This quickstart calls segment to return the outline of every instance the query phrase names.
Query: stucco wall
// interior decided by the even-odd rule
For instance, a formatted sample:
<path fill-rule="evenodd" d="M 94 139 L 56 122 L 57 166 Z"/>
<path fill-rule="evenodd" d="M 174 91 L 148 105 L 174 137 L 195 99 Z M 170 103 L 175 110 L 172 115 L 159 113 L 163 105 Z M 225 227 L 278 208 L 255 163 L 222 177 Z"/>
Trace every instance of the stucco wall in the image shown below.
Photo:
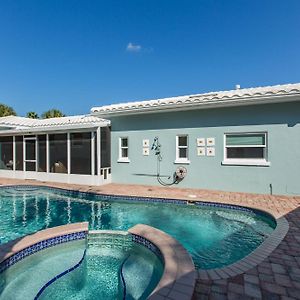
<path fill-rule="evenodd" d="M 300 102 L 280 104 L 249 106 L 176 112 L 149 114 L 143 114 L 111 118 L 112 124 L 111 144 L 112 148 L 112 181 L 116 183 L 128 183 L 158 185 L 155 175 L 157 171 L 157 159 L 152 150 L 149 156 L 143 156 L 142 149 L 142 139 L 149 139 L 151 144 L 157 135 L 162 146 L 161 175 L 172 175 L 178 165 L 174 164 L 175 158 L 176 134 L 189 134 L 189 158 L 191 163 L 185 166 L 188 171 L 187 177 L 177 186 L 220 190 L 249 192 L 269 194 L 271 183 L 273 194 L 300 194 Z M 272 164 L 268 167 L 254 166 L 228 166 L 222 165 L 224 146 L 224 133 L 237 132 L 255 132 L 265 130 L 268 134 L 268 161 Z M 215 157 L 197 156 L 196 145 L 196 138 L 205 137 L 215 137 Z M 129 153 L 130 163 L 118 163 L 119 149 L 119 136 L 129 136 Z"/>

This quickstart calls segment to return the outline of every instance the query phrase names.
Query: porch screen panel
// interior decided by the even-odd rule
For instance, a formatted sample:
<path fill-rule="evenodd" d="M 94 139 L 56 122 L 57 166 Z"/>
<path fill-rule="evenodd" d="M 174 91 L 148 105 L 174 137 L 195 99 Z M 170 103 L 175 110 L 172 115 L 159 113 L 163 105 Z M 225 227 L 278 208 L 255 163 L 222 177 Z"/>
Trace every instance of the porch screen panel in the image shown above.
<path fill-rule="evenodd" d="M 36 162 L 26 162 L 26 171 L 36 171 Z"/>
<path fill-rule="evenodd" d="M 46 172 L 46 135 L 38 135 L 38 172 Z"/>
<path fill-rule="evenodd" d="M 49 152 L 50 168 L 50 172 L 55 173 L 67 173 L 68 168 L 67 155 L 67 134 L 50 134 L 49 137 Z"/>
<path fill-rule="evenodd" d="M 72 133 L 70 134 L 71 146 L 71 174 L 82 174 L 91 175 L 91 132 L 82 132 L 78 133 Z"/>
<path fill-rule="evenodd" d="M 110 128 L 108 127 L 102 127 L 101 130 L 101 168 L 106 168 L 111 166 L 110 148 L 111 146 L 110 135 L 111 137 Z"/>
<path fill-rule="evenodd" d="M 23 136 L 16 136 L 15 139 L 16 158 L 16 170 L 21 171 L 23 171 L 23 140 Z"/>
<path fill-rule="evenodd" d="M 94 132 L 94 174 L 97 175 L 99 174 L 97 174 L 98 166 L 98 156 L 97 152 L 98 154 L 97 149 L 97 132 Z"/>
<path fill-rule="evenodd" d="M 12 170 L 13 168 L 13 137 L 0 137 L 0 169 Z"/>
<path fill-rule="evenodd" d="M 26 140 L 25 138 L 26 143 L 25 144 L 26 155 L 25 155 L 26 160 L 31 160 L 35 161 L 36 159 L 36 140 Z"/>

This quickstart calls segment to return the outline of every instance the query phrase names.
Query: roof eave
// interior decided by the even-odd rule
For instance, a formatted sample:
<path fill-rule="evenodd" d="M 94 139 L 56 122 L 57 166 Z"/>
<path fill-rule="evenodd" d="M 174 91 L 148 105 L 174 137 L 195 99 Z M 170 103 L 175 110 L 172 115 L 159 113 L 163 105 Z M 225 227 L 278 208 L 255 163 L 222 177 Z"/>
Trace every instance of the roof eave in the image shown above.
<path fill-rule="evenodd" d="M 112 116 L 129 115 L 140 114 L 159 113 L 168 111 L 182 111 L 196 109 L 206 109 L 226 107 L 242 106 L 257 105 L 281 103 L 297 101 L 300 101 L 300 93 L 292 93 L 294 94 L 276 95 L 272 95 L 252 97 L 246 97 L 242 98 L 238 97 L 234 97 L 220 100 L 215 100 L 195 101 L 191 103 L 173 104 L 164 104 L 159 106 L 149 107 L 143 107 L 123 109 L 119 109 L 94 112 L 92 110 L 91 114 L 95 116 L 108 117 Z M 197 96 L 192 98 L 197 99 Z"/>
<path fill-rule="evenodd" d="M 0 135 L 2 136 L 22 134 L 37 134 L 52 133 L 64 131 L 66 132 L 69 131 L 74 131 L 91 130 L 95 129 L 99 127 L 105 127 L 110 126 L 110 122 L 108 121 L 109 122 L 105 122 L 90 124 L 77 124 L 70 126 L 71 125 L 58 126 L 40 127 L 28 128 L 13 130 L 0 130 Z"/>

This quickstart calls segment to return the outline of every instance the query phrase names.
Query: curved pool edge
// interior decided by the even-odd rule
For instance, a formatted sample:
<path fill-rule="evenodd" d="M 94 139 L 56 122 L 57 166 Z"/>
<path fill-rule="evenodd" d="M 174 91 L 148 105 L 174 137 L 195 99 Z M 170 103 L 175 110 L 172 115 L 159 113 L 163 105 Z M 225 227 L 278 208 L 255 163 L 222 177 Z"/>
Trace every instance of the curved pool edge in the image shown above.
<path fill-rule="evenodd" d="M 149 300 L 170 299 L 191 299 L 193 295 L 196 283 L 197 275 L 193 261 L 190 255 L 180 243 L 169 235 L 162 231 L 153 227 L 143 224 L 138 224 L 129 229 L 128 232 L 137 236 L 139 236 L 153 243 L 160 251 L 164 260 L 164 272 L 158 284 L 148 298 Z"/>
<path fill-rule="evenodd" d="M 242 274 L 251 269 L 255 267 L 268 257 L 279 245 L 283 240 L 287 234 L 289 229 L 289 224 L 285 217 L 282 217 L 275 219 L 277 224 L 275 229 L 267 239 L 247 256 L 227 266 L 221 268 L 209 269 L 208 270 L 198 269 L 198 278 L 202 280 L 215 280 L 226 279 Z"/>
<path fill-rule="evenodd" d="M 5 270 L 24 258 L 44 249 L 60 244 L 71 241 L 81 239 L 85 239 L 88 233 L 88 222 L 82 222 L 78 223 L 73 223 L 65 225 L 58 226 L 38 231 L 32 234 L 26 235 L 24 236 L 0 245 L 0 273 L 4 272 Z"/>

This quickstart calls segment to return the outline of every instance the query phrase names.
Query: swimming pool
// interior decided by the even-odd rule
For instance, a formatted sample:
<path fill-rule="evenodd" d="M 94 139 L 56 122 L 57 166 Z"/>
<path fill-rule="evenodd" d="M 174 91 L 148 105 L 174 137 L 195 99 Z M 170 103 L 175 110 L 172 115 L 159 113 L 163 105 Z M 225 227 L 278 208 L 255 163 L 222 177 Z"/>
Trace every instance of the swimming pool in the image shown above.
<path fill-rule="evenodd" d="M 107 196 L 74 192 L 51 188 L 41 187 L 17 186 L 19 187 L 0 187 L 0 239 L 1 243 L 38 230 L 69 223 L 88 221 L 91 229 L 125 230 L 139 223 L 147 224 L 162 230 L 174 237 L 189 251 L 197 268 L 208 269 L 226 266 L 244 257 L 260 245 L 272 232 L 276 226 L 275 220 L 266 214 L 257 212 L 250 209 L 207 205 L 188 205 L 184 202 L 169 200 L 173 203 L 164 203 L 159 200 L 150 201 L 145 198 L 136 198 Z"/>
<path fill-rule="evenodd" d="M 91 299 L 146 299 L 160 280 L 163 270 L 163 263 L 155 254 L 145 247 L 132 241 L 131 235 L 125 232 L 121 233 L 104 233 L 89 234 L 88 243 L 84 240 L 73 241 L 45 249 L 25 258 L 2 273 L 0 277 L 1 283 L 0 300 L 17 300 L 30 299 L 41 300 L 54 299 L 58 300 L 72 299 L 76 300 Z"/>

